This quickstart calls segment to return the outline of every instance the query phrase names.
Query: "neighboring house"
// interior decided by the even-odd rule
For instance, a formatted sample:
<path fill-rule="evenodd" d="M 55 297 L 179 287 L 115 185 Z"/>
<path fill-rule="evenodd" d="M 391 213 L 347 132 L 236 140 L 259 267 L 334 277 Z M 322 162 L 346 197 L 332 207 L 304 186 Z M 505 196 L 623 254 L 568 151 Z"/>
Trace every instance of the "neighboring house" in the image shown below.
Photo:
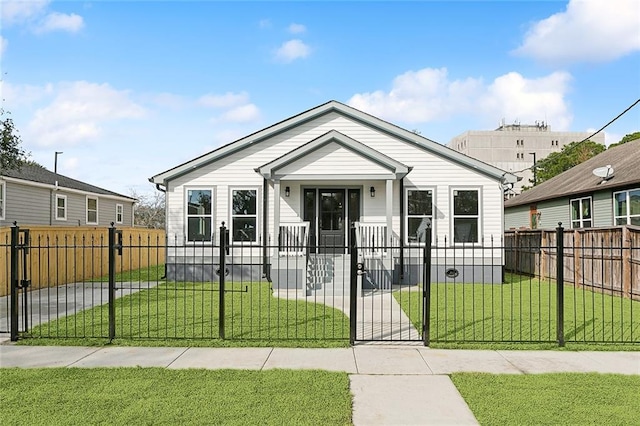
<path fill-rule="evenodd" d="M 561 151 L 564 146 L 574 142 L 581 141 L 589 137 L 594 142 L 604 144 L 604 132 L 593 135 L 588 132 L 574 132 L 552 131 L 550 126 L 544 122 L 538 122 L 534 124 L 503 124 L 494 131 L 467 131 L 455 137 L 446 145 L 450 148 L 514 174 L 521 178 L 507 195 L 510 197 L 522 193 L 522 186 L 531 186 L 532 174 L 532 166 L 552 153 Z"/>
<path fill-rule="evenodd" d="M 616 225 L 640 225 L 640 138 L 612 148 L 540 184 L 505 202 L 505 229 L 532 228 L 555 228 L 560 221 L 565 228 L 609 227 Z"/>
<path fill-rule="evenodd" d="M 18 169 L 0 171 L 0 226 L 9 226 L 16 222 L 19 226 L 32 225 L 75 226 L 109 226 L 112 222 L 117 226 L 133 226 L 133 208 L 135 199 L 52 172 L 43 167 L 33 164 L 24 164 Z"/>
<path fill-rule="evenodd" d="M 461 248 L 457 254 L 476 257 L 478 269 L 482 269 L 481 258 L 490 254 L 487 264 L 501 265 L 501 251 L 484 251 L 480 248 L 485 237 L 494 236 L 499 242 L 503 231 L 503 186 L 516 180 L 515 176 L 457 152 L 414 133 L 335 101 L 330 101 L 273 125 L 150 178 L 159 189 L 166 191 L 167 237 L 169 242 L 186 246 L 168 250 L 167 271 L 169 277 L 176 276 L 177 271 L 188 271 L 182 278 L 209 277 L 207 259 L 216 259 L 219 229 L 223 222 L 228 228 L 232 248 L 229 260 L 252 253 L 253 270 L 274 279 L 278 255 L 302 254 L 303 248 L 287 249 L 282 247 L 292 237 L 299 243 L 298 235 L 304 235 L 303 242 L 311 245 L 310 252 L 346 254 L 350 227 L 355 224 L 362 239 L 364 235 L 376 236 L 376 244 L 417 249 L 424 246 L 425 223 L 433 222 L 433 239 L 443 246 Z M 394 282 L 399 280 L 398 268 L 409 268 L 397 259 L 398 251 L 384 249 L 381 266 L 393 272 Z M 439 269 L 444 270 L 445 262 L 462 264 L 462 259 L 443 256 Z M 482 272 L 502 274 L 499 265 L 496 270 Z M 277 250 L 270 249 L 267 244 L 276 245 Z"/>

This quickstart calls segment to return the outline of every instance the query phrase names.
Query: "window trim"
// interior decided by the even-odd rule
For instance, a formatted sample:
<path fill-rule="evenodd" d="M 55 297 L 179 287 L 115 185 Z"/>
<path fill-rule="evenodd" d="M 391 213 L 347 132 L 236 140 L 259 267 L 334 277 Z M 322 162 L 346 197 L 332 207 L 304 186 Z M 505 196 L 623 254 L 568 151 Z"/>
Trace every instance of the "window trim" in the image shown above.
<path fill-rule="evenodd" d="M 483 220 L 483 186 L 449 186 L 450 208 L 450 223 L 449 227 L 450 231 L 450 246 L 462 246 L 466 247 L 479 246 L 483 244 L 482 238 Z M 455 213 L 454 191 L 477 191 L 478 195 L 478 212 L 477 216 L 463 215 L 456 216 Z M 464 218 L 468 218 L 477 217 L 478 222 L 477 227 L 477 242 L 455 242 L 455 220 L 457 217 Z"/>
<path fill-rule="evenodd" d="M 85 216 L 86 224 L 89 225 L 98 225 L 99 223 L 99 198 L 100 197 L 87 195 L 86 197 L 85 210 Z M 94 222 L 90 222 L 89 219 L 89 200 L 95 200 L 96 202 L 96 210 L 95 208 L 96 216 L 96 221 Z"/>
<path fill-rule="evenodd" d="M 115 223 L 118 224 L 122 224 L 124 220 L 124 206 L 123 204 L 117 203 L 115 206 Z M 120 215 L 120 219 L 118 219 L 118 215 Z M 118 210 L 120 207 L 120 212 L 118 212 Z"/>
<path fill-rule="evenodd" d="M 183 220 L 184 242 L 189 245 L 214 245 L 216 234 L 215 230 L 216 204 L 216 186 L 203 186 L 195 185 L 193 186 L 184 186 L 183 199 L 183 205 L 184 211 Z M 188 223 L 189 216 L 188 209 L 188 190 L 206 190 L 211 191 L 211 215 L 192 215 L 193 217 L 206 216 L 210 216 L 211 226 L 211 239 L 202 241 L 193 240 L 189 240 Z"/>
<path fill-rule="evenodd" d="M 412 246 L 424 246 L 424 242 L 409 242 L 409 217 L 426 217 L 430 216 L 431 222 L 431 244 L 433 244 L 435 240 L 436 218 L 435 212 L 436 208 L 436 187 L 430 186 L 408 186 L 404 188 L 403 200 L 404 206 L 404 219 L 405 224 L 403 237 L 406 244 Z M 408 191 L 431 191 L 432 195 L 432 208 L 431 215 L 410 215 L 408 205 Z"/>
<path fill-rule="evenodd" d="M 0 181 L 0 220 L 5 220 L 6 206 L 6 182 L 4 181 Z"/>
<path fill-rule="evenodd" d="M 629 193 L 635 191 L 640 191 L 640 187 L 635 188 L 630 188 L 625 190 L 617 191 L 613 192 L 612 197 L 612 210 L 613 226 L 624 226 L 622 225 L 617 225 L 617 219 L 626 218 L 626 225 L 630 225 L 631 217 L 640 217 L 638 214 L 631 215 L 630 210 L 631 206 Z M 626 193 L 626 213 L 622 216 L 616 216 L 616 194 Z"/>
<path fill-rule="evenodd" d="M 60 221 L 66 221 L 68 216 L 67 213 L 68 209 L 67 196 L 63 194 L 56 194 L 55 197 L 55 220 Z M 58 214 L 59 205 L 58 207 L 58 199 L 63 199 L 64 201 L 64 216 L 62 217 L 61 218 Z"/>
<path fill-rule="evenodd" d="M 584 223 L 585 219 L 591 221 L 591 226 L 588 227 L 594 227 L 593 201 L 592 196 L 586 196 L 580 197 L 570 199 L 569 206 L 569 216 L 572 229 L 577 228 L 585 228 Z M 589 200 L 589 207 L 591 215 L 591 218 L 587 219 L 582 218 L 582 202 L 587 199 Z M 575 220 L 573 219 L 572 214 L 572 204 L 575 200 L 580 202 L 580 218 Z M 580 226 L 576 227 L 574 225 L 575 221 L 579 222 Z"/>
<path fill-rule="evenodd" d="M 260 234 L 261 226 L 260 222 L 261 212 L 261 201 L 260 197 L 261 191 L 261 186 L 229 186 L 229 191 L 228 195 L 229 201 L 229 208 L 228 212 L 229 222 L 227 228 L 229 231 L 229 239 L 228 243 L 232 244 L 251 245 L 256 245 L 260 244 Z M 255 216 L 256 220 L 255 241 L 234 241 L 233 222 L 234 217 L 233 210 L 233 192 L 241 190 L 254 190 L 256 193 L 256 211 Z M 252 217 L 255 215 L 247 215 L 247 217 Z"/>

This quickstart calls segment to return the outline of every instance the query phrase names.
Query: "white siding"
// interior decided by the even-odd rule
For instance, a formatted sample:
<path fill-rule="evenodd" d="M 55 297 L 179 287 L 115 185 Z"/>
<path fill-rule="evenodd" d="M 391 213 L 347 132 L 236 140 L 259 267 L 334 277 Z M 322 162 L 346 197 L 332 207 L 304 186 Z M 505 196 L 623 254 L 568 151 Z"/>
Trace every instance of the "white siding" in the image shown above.
<path fill-rule="evenodd" d="M 229 186 L 249 186 L 262 187 L 263 179 L 254 169 L 275 159 L 325 133 L 334 129 L 404 164 L 414 168 L 405 179 L 405 186 L 421 187 L 426 186 L 435 189 L 436 221 L 435 232 L 439 235 L 450 235 L 450 195 L 453 187 L 476 186 L 481 192 L 481 236 L 501 235 L 503 222 L 502 189 L 500 183 L 474 170 L 433 154 L 333 112 L 317 118 L 271 138 L 249 146 L 242 150 L 170 181 L 167 188 L 168 222 L 167 230 L 169 238 L 178 235 L 178 241 L 183 241 L 184 215 L 184 186 L 210 186 L 216 188 L 216 228 L 229 220 Z M 363 181 L 355 179 L 344 182 L 343 186 L 362 187 L 363 221 L 382 222 L 386 220 L 385 180 Z M 281 222 L 298 221 L 301 209 L 300 190 L 302 186 L 313 186 L 336 187 L 335 183 L 328 182 L 282 181 L 281 186 L 282 195 L 280 210 Z M 337 171 L 332 162 L 324 159 L 319 155 L 299 163 L 301 169 L 317 171 L 321 164 L 325 172 L 339 173 L 344 169 L 346 162 Z M 399 181 L 393 182 L 393 232 L 399 235 Z M 273 236 L 273 184 L 269 182 L 269 206 L 268 233 Z M 324 152 L 335 160 L 345 161 L 348 156 L 343 148 Z M 369 186 L 376 187 L 376 198 L 369 197 Z M 289 186 L 291 190 L 290 198 L 284 198 L 284 186 Z M 376 165 L 364 162 L 360 159 L 357 166 L 363 164 Z"/>
<path fill-rule="evenodd" d="M 351 175 L 374 174 L 389 174 L 389 170 L 335 143 L 330 143 L 318 149 L 306 156 L 278 170 L 278 174 L 287 174 L 294 173 L 302 175 Z"/>

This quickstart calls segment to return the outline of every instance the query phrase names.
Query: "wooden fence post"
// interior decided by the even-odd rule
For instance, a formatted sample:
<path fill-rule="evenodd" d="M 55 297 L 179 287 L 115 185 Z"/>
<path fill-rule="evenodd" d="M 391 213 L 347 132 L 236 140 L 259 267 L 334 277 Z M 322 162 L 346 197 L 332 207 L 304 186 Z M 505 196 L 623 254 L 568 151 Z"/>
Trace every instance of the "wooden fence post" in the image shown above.
<path fill-rule="evenodd" d="M 632 281 L 631 266 L 632 258 L 631 253 L 632 249 L 631 238 L 629 227 L 626 224 L 622 229 L 622 245 L 621 250 L 622 272 L 622 283 L 621 283 L 623 295 L 632 299 Z"/>

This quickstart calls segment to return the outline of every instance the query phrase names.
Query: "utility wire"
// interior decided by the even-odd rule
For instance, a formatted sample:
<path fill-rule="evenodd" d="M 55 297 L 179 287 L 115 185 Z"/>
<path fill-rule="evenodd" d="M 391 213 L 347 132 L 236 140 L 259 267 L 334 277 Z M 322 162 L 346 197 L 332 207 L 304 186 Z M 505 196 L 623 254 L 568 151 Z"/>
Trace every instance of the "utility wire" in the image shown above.
<path fill-rule="evenodd" d="M 606 128 L 611 124 L 621 117 L 639 103 L 640 103 L 640 97 L 632 104 L 602 127 L 598 130 L 584 139 L 578 142 L 574 145 L 567 149 L 562 150 L 561 152 L 567 153 L 576 148 L 581 144 L 587 141 L 594 136 Z M 511 172 L 509 173 L 518 173 L 529 170 L 536 165 L 520 170 Z M 565 149 L 568 145 L 564 147 Z"/>

